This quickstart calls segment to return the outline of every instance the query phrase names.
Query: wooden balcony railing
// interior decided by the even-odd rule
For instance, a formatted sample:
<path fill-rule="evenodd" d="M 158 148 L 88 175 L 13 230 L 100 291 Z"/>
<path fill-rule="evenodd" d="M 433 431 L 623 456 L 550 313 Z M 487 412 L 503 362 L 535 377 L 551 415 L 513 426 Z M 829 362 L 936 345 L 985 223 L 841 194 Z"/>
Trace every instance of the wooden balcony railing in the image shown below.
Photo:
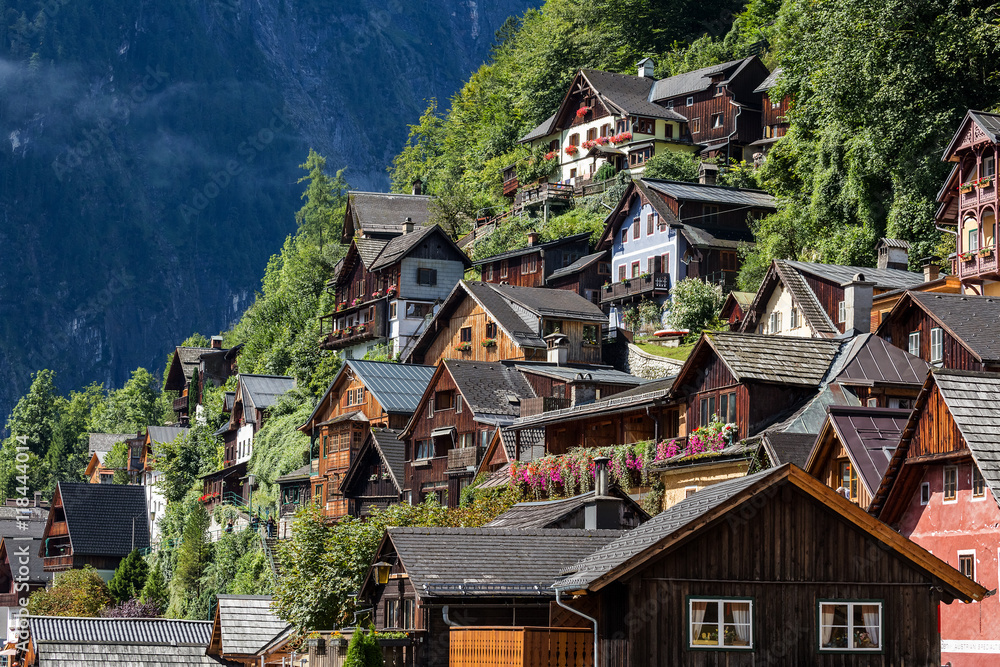
<path fill-rule="evenodd" d="M 666 295 L 670 289 L 670 275 L 666 273 L 654 273 L 628 279 L 624 282 L 617 282 L 602 288 L 601 297 L 602 303 L 614 302 L 624 299 L 631 299 L 643 296 L 651 296 L 655 294 L 661 294 Z"/>
<path fill-rule="evenodd" d="M 46 571 L 67 569 L 72 568 L 73 562 L 73 556 L 71 555 L 62 556 L 44 557 L 43 562 L 43 569 Z"/>
<path fill-rule="evenodd" d="M 529 398 L 521 399 L 520 406 L 520 416 L 524 417 L 536 415 L 551 411 L 567 408 L 571 406 L 571 400 L 566 398 L 548 397 L 541 397 L 539 398 Z"/>
<path fill-rule="evenodd" d="M 375 303 L 375 319 L 350 327 L 338 328 L 338 321 L 345 316 L 344 313 L 331 313 L 320 318 L 320 328 L 321 334 L 318 345 L 323 349 L 335 350 L 385 336 L 386 321 L 385 312 L 387 302 L 383 299 Z"/>
<path fill-rule="evenodd" d="M 478 465 L 481 453 L 480 447 L 467 447 L 463 448 L 455 448 L 448 451 L 448 471 L 464 470 L 470 467 L 474 467 Z"/>
<path fill-rule="evenodd" d="M 187 412 L 189 405 L 189 396 L 182 396 L 175 399 L 172 404 L 172 408 L 174 412 Z"/>
<path fill-rule="evenodd" d="M 550 201 L 562 203 L 570 201 L 573 195 L 573 186 L 569 184 L 542 182 L 519 188 L 514 204 L 514 208 Z"/>
<path fill-rule="evenodd" d="M 449 667 L 593 667 L 593 632 L 587 629 L 532 627 L 452 627 L 450 631 L 449 654 Z"/>

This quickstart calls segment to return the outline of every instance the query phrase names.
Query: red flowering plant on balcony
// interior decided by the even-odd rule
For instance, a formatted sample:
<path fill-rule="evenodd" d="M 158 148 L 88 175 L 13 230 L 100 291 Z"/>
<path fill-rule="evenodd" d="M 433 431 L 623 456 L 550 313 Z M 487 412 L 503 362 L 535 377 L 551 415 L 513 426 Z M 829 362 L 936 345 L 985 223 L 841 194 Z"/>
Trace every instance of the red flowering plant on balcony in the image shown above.
<path fill-rule="evenodd" d="M 382 294 L 381 290 L 375 290 L 371 295 L 372 298 L 375 299 L 379 298 L 383 295 Z"/>
<path fill-rule="evenodd" d="M 607 145 L 609 142 L 609 138 L 605 136 L 601 136 L 603 137 L 598 137 L 595 141 L 597 145 Z"/>
<path fill-rule="evenodd" d="M 592 107 L 588 106 L 577 108 L 576 113 L 576 118 L 583 118 L 591 111 Z"/>
<path fill-rule="evenodd" d="M 573 145 L 569 145 L 564 149 L 566 153 L 567 154 L 572 156 L 577 154 L 579 150 L 577 146 Z"/>
<path fill-rule="evenodd" d="M 386 293 L 388 296 L 392 296 L 396 294 L 397 290 L 397 285 L 393 284 L 386 289 Z"/>
<path fill-rule="evenodd" d="M 556 152 L 554 151 L 550 151 L 544 155 L 544 160 L 549 161 L 553 160 L 556 156 Z"/>
<path fill-rule="evenodd" d="M 625 143 L 623 142 L 631 141 L 633 137 L 632 133 L 627 131 L 615 135 L 610 138 L 611 143 L 616 144 Z"/>
<path fill-rule="evenodd" d="M 201 496 L 199 500 L 204 503 L 209 502 L 220 497 L 220 492 L 210 492 Z"/>
<path fill-rule="evenodd" d="M 589 150 L 593 148 L 597 145 L 596 140 L 587 140 L 582 143 L 582 147 L 585 149 Z"/>
<path fill-rule="evenodd" d="M 352 307 L 357 305 L 359 304 L 361 300 L 360 297 L 356 297 L 351 301 L 351 305 Z"/>

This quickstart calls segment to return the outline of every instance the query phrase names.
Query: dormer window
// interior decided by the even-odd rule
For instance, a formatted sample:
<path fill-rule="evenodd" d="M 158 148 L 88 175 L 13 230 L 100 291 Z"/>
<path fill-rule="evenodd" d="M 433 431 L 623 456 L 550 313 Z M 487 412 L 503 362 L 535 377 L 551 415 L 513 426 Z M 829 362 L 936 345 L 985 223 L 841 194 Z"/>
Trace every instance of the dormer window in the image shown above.
<path fill-rule="evenodd" d="M 693 106 L 694 101 L 694 97 L 689 95 L 686 99 L 686 106 L 691 107 L 689 106 Z"/>
<path fill-rule="evenodd" d="M 718 85 L 716 86 L 715 95 L 718 96 L 723 95 L 725 92 L 725 86 L 723 85 Z"/>

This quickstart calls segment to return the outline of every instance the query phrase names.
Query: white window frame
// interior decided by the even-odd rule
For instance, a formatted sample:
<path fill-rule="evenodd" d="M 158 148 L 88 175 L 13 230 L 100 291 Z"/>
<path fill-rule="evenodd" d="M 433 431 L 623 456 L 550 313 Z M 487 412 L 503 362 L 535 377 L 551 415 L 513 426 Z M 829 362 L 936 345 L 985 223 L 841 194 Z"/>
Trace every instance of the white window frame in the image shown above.
<path fill-rule="evenodd" d="M 930 487 L 930 482 L 922 482 L 920 486 L 920 502 L 921 506 L 925 506 L 929 504 L 931 496 Z"/>
<path fill-rule="evenodd" d="M 793 305 L 791 309 L 790 320 L 790 329 L 795 329 L 800 326 L 798 309 Z"/>
<path fill-rule="evenodd" d="M 686 99 L 686 106 L 688 107 L 693 106 L 694 100 L 693 96 L 688 96 Z"/>
<path fill-rule="evenodd" d="M 971 497 L 973 502 L 979 502 L 985 500 L 987 496 L 987 487 L 985 479 L 979 469 L 977 464 L 974 461 L 971 465 L 970 480 L 970 487 Z M 978 495 L 975 493 L 976 479 L 977 473 L 982 481 L 983 489 L 982 494 Z"/>
<path fill-rule="evenodd" d="M 755 649 L 754 624 L 754 599 L 742 597 L 725 598 L 721 597 L 689 597 L 687 601 L 687 614 L 686 618 L 687 628 L 687 644 L 689 649 L 700 650 L 751 651 Z M 745 603 L 749 605 L 749 642 L 748 646 L 727 645 L 723 643 L 713 644 L 695 644 L 692 635 L 692 628 L 693 624 L 692 617 L 693 606 L 695 602 L 718 603 L 718 636 L 724 642 L 724 603 Z"/>
<path fill-rule="evenodd" d="M 884 610 L 883 600 L 830 599 L 819 599 L 817 605 L 817 626 L 818 630 L 817 643 L 818 651 L 825 653 L 880 653 L 884 651 L 885 637 Z M 847 615 L 848 627 L 847 636 L 849 641 L 853 643 L 854 625 L 854 607 L 877 605 L 879 610 L 879 639 L 878 646 L 869 648 L 847 647 L 823 647 L 823 628 L 822 617 L 824 605 L 848 606 Z"/>
<path fill-rule="evenodd" d="M 974 581 L 976 581 L 976 576 L 978 568 L 978 564 L 976 556 L 976 549 L 957 550 L 956 570 L 957 568 L 961 572 L 961 558 L 964 556 L 971 556 L 972 560 L 972 572 L 969 578 Z"/>
<path fill-rule="evenodd" d="M 838 302 L 838 324 L 846 323 L 846 300 L 842 300 Z"/>
<path fill-rule="evenodd" d="M 920 331 L 916 331 L 908 333 L 908 353 L 914 356 L 919 356 L 920 352 Z"/>
<path fill-rule="evenodd" d="M 953 504 L 958 502 L 958 466 L 953 465 L 943 466 L 942 473 L 942 498 L 944 504 Z M 951 499 L 947 499 L 947 477 L 949 471 L 954 471 L 955 477 L 955 497 Z"/>
<path fill-rule="evenodd" d="M 939 364 L 943 362 L 943 329 L 940 327 L 935 327 L 931 329 L 930 336 L 930 363 L 935 364 Z"/>
<path fill-rule="evenodd" d="M 991 155 L 983 156 L 981 172 L 981 176 L 985 177 L 994 176 L 996 175 L 995 163 L 994 156 Z"/>
<path fill-rule="evenodd" d="M 695 486 L 687 486 L 683 488 L 685 493 L 685 498 L 688 498 L 699 490 L 699 487 Z"/>

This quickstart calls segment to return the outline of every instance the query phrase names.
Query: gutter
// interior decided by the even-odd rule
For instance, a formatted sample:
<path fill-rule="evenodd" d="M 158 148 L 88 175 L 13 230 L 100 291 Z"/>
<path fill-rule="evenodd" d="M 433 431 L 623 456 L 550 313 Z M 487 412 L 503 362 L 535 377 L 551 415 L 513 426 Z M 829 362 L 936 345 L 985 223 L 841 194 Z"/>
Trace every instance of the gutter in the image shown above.
<path fill-rule="evenodd" d="M 556 597 L 555 602 L 560 607 L 570 612 L 587 620 L 592 623 L 594 628 L 593 667 L 599 667 L 598 656 L 599 643 L 598 638 L 598 623 L 597 619 L 589 616 L 563 603 L 561 599 L 561 589 L 555 587 Z"/>

